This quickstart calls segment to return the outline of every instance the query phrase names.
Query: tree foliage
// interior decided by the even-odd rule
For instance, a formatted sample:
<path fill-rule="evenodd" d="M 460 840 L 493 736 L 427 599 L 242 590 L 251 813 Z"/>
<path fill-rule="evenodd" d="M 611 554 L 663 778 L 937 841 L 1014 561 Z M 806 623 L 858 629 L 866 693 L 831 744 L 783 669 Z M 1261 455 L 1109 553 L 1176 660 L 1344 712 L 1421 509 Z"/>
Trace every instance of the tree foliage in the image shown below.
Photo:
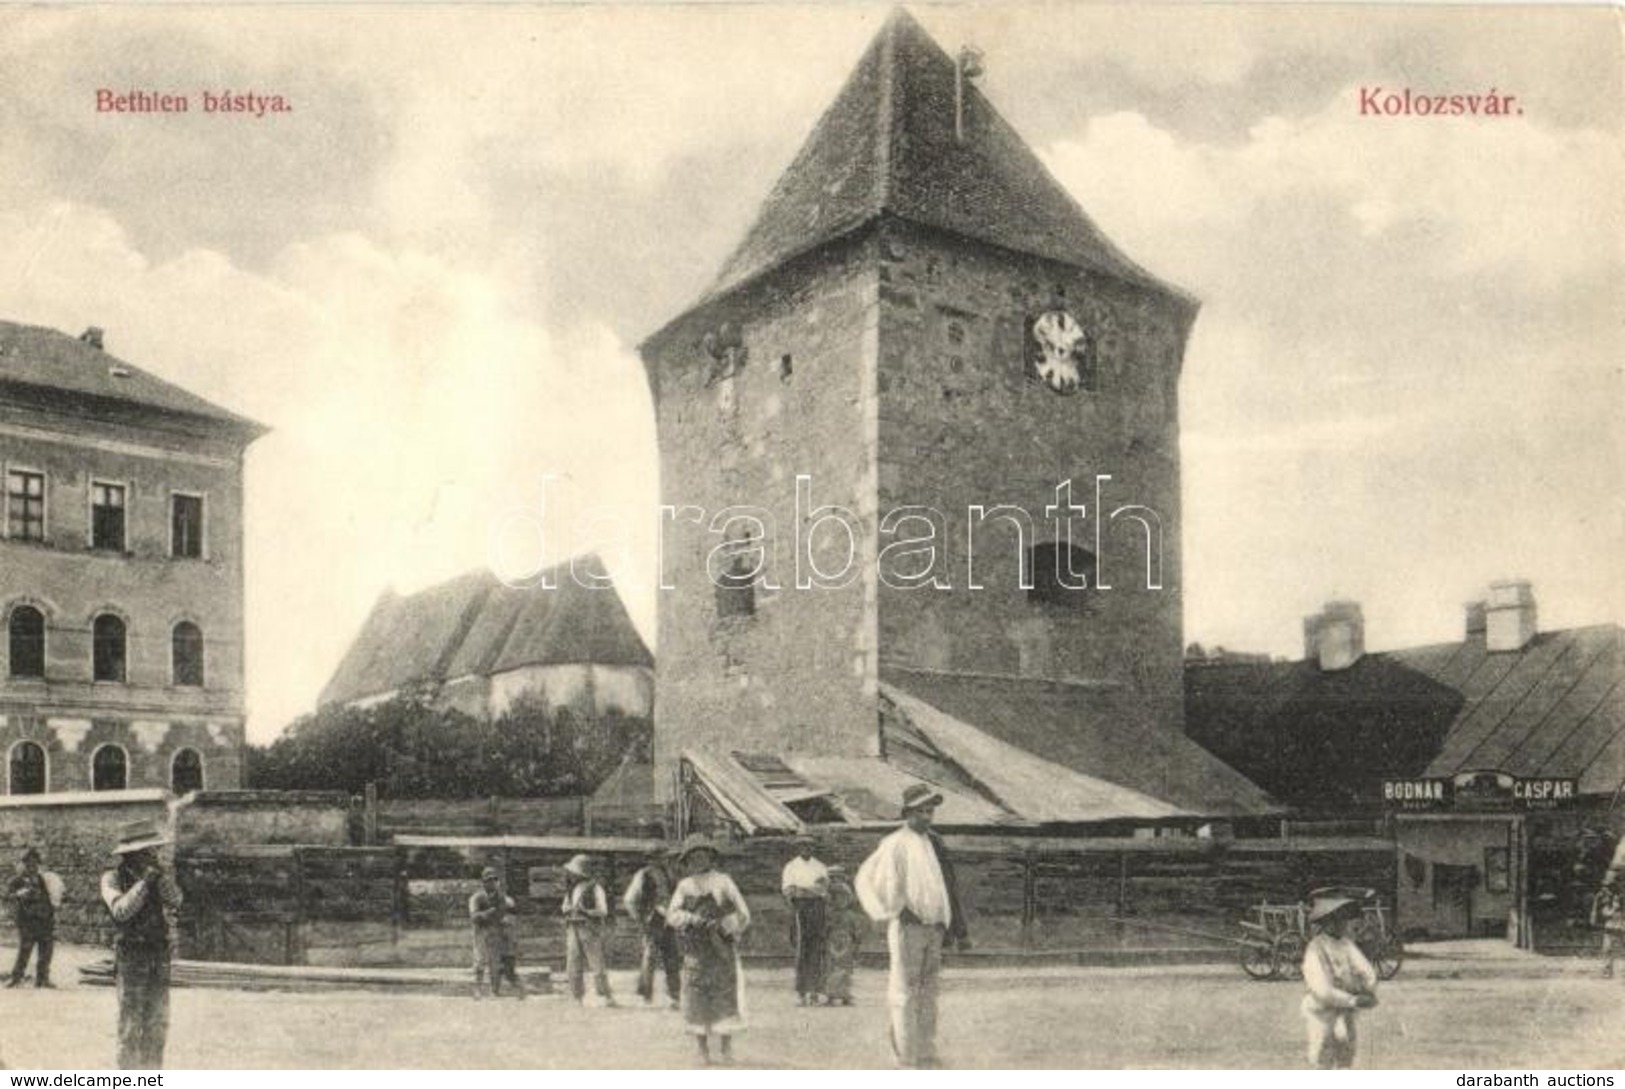
<path fill-rule="evenodd" d="M 296 720 L 271 745 L 248 747 L 248 784 L 255 789 L 334 790 L 360 794 L 368 782 L 376 782 L 386 798 L 442 798 L 577 796 L 590 793 L 630 754 L 647 760 L 653 732 L 649 719 L 619 715 L 581 716 L 568 709 L 550 709 L 537 698 L 524 697 L 498 718 L 488 720 L 434 706 L 429 693 L 409 693 L 366 708 L 330 707 Z"/>

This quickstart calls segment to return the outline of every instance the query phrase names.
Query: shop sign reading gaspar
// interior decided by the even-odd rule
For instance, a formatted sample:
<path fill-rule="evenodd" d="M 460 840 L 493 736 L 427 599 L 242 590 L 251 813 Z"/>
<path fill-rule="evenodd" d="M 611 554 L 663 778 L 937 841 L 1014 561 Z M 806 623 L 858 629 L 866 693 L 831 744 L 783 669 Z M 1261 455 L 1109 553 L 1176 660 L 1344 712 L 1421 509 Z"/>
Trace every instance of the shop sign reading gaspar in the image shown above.
<path fill-rule="evenodd" d="M 1391 809 L 1429 811 L 1433 810 L 1482 811 L 1551 809 L 1571 805 L 1578 797 L 1577 782 L 1574 778 L 1554 777 L 1516 777 L 1500 771 L 1465 771 L 1449 777 L 1386 779 L 1382 783 L 1382 795 L 1385 806 Z"/>

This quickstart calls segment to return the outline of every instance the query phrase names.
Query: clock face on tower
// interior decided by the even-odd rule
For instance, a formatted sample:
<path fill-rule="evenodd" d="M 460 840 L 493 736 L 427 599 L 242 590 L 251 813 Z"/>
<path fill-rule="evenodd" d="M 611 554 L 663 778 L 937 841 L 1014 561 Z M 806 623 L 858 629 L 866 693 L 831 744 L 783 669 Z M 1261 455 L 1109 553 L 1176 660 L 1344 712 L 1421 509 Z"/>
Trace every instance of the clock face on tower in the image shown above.
<path fill-rule="evenodd" d="M 1068 310 L 1056 308 L 1042 313 L 1031 321 L 1028 347 L 1030 371 L 1058 394 L 1071 395 L 1083 389 L 1093 389 L 1093 340 Z"/>

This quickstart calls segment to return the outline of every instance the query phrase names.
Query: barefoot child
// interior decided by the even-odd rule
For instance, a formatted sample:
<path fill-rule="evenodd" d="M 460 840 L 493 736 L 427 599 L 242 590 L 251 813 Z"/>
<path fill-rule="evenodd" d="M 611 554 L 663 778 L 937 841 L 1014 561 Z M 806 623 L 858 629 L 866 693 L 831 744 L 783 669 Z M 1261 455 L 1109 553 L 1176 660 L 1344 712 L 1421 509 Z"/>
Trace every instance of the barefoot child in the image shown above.
<path fill-rule="evenodd" d="M 825 941 L 826 1001 L 830 1004 L 852 1005 L 852 978 L 861 942 L 869 930 L 869 920 L 857 903 L 855 893 L 843 866 L 829 866 L 829 910 Z"/>
<path fill-rule="evenodd" d="M 1356 1011 L 1375 1007 L 1377 974 L 1354 940 L 1346 933 L 1351 922 L 1361 914 L 1361 906 L 1354 900 L 1334 898 L 1315 902 L 1309 914 L 1309 924 L 1318 931 L 1306 947 L 1301 971 L 1308 990 L 1302 1005 L 1308 1036 L 1308 1055 L 1311 1066 L 1320 1069 L 1348 1069 L 1354 1065 L 1357 1039 L 1355 1025 Z"/>

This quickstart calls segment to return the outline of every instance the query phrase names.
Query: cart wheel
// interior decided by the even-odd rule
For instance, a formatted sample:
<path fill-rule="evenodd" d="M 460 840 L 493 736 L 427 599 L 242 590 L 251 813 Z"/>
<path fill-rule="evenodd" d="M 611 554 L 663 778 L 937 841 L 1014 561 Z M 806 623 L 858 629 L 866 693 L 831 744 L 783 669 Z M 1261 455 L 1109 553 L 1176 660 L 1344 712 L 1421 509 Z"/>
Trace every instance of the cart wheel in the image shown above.
<path fill-rule="evenodd" d="M 1402 943 L 1397 936 L 1387 936 L 1379 945 L 1372 963 L 1380 979 L 1384 981 L 1394 978 L 1401 969 L 1404 955 Z"/>
<path fill-rule="evenodd" d="M 1278 977 L 1287 980 L 1298 980 L 1302 978 L 1302 965 L 1305 949 L 1305 940 L 1298 934 L 1283 934 L 1277 938 L 1272 949 L 1272 957 Z"/>
<path fill-rule="evenodd" d="M 1248 944 L 1242 946 L 1240 952 L 1240 963 L 1243 970 L 1248 976 L 1256 980 L 1268 980 L 1275 977 L 1277 970 L 1272 947 L 1261 944 Z"/>

